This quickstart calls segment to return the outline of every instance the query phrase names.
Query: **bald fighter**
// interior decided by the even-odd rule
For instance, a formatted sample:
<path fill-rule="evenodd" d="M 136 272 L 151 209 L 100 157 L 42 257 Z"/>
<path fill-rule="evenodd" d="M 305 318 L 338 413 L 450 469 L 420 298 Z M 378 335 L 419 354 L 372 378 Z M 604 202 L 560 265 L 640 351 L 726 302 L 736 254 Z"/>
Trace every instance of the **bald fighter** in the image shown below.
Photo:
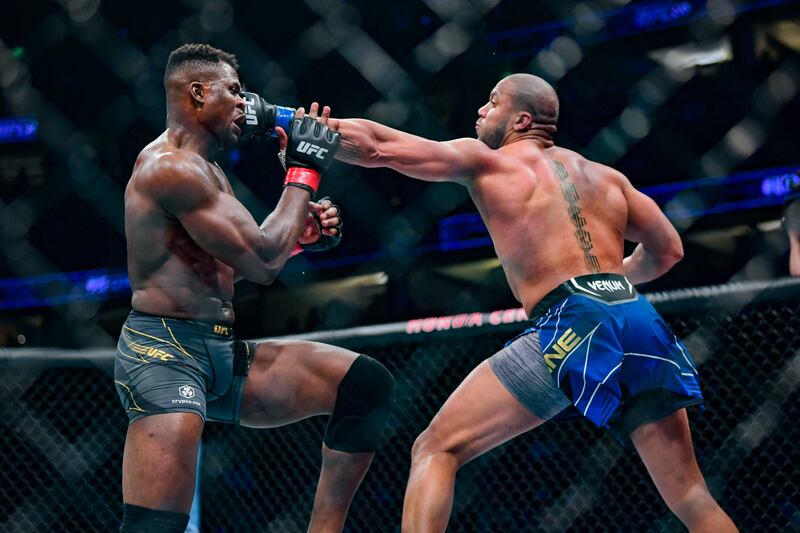
<path fill-rule="evenodd" d="M 259 225 L 236 198 L 224 173 L 212 160 L 214 151 L 238 141 L 241 134 L 268 114 L 262 99 L 243 98 L 235 56 L 206 45 L 185 45 L 170 53 L 164 80 L 167 97 L 167 130 L 140 152 L 125 193 L 125 223 L 133 310 L 122 327 L 115 360 L 116 389 L 129 418 L 123 463 L 123 532 L 184 532 L 193 495 L 198 445 L 205 421 L 218 421 L 259 428 L 280 426 L 315 415 L 330 414 L 322 445 L 322 465 L 308 531 L 342 532 L 348 507 L 370 464 L 390 408 L 393 377 L 377 360 L 342 349 L 312 342 L 246 342 L 234 340 L 233 284 L 238 277 L 270 285 L 297 246 L 319 250 L 336 244 L 341 235 L 338 209 L 328 200 L 313 202 L 320 178 L 336 151 L 338 136 L 316 120 L 316 105 L 307 117 L 300 108 L 291 123 L 289 138 L 279 129 L 288 168 L 282 194 L 273 212 Z"/>
<path fill-rule="evenodd" d="M 415 443 L 403 514 L 403 531 L 416 532 L 443 531 L 450 519 L 456 471 L 469 461 L 516 436 L 537 427 L 571 405 L 598 426 L 608 429 L 622 442 L 632 442 L 667 505 L 691 531 L 735 531 L 735 526 L 710 494 L 694 456 L 686 408 L 702 402 L 696 369 L 684 345 L 633 285 L 659 278 L 683 257 L 682 244 L 677 232 L 652 200 L 635 189 L 624 175 L 553 143 L 560 106 L 554 89 L 542 79 L 527 74 L 514 74 L 498 82 L 477 115 L 477 138 L 435 142 L 361 119 L 331 120 L 328 124 L 342 135 L 338 159 L 366 167 L 388 167 L 419 180 L 456 182 L 466 186 L 489 230 L 512 292 L 527 312 L 533 326 L 508 343 L 505 348 L 477 366 L 453 393 Z M 640 243 L 630 256 L 622 258 L 625 239 Z"/>

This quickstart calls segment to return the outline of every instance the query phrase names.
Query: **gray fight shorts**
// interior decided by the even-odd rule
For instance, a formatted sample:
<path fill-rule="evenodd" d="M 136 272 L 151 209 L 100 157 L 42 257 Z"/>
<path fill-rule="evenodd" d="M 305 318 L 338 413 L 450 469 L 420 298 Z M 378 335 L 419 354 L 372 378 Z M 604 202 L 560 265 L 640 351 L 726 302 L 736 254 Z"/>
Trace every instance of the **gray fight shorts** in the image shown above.
<path fill-rule="evenodd" d="M 161 413 L 184 412 L 195 413 L 207 420 L 238 424 L 244 386 L 255 347 L 247 342 L 235 340 L 231 327 L 210 323 L 155 316 L 133 310 L 123 325 L 116 351 L 114 378 L 118 395 L 131 423 L 143 417 Z"/>
<path fill-rule="evenodd" d="M 513 396 L 524 406 L 535 415 L 544 420 L 549 420 L 569 406 L 571 402 L 564 392 L 555 385 L 542 354 L 538 332 L 530 332 L 515 339 L 502 350 L 493 355 L 489 360 L 490 366 L 500 381 Z"/>

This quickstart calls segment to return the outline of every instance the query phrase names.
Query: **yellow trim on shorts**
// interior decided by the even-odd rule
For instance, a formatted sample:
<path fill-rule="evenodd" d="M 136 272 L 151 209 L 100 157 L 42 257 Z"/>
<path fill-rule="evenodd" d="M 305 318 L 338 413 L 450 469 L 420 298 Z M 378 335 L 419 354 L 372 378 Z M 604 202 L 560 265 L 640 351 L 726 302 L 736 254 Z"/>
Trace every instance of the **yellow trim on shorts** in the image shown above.
<path fill-rule="evenodd" d="M 117 351 L 120 355 L 125 357 L 138 363 L 150 364 L 151 361 L 141 358 L 137 356 L 128 354 L 122 351 L 119 345 L 117 347 Z M 125 340 L 125 343 L 128 344 L 124 338 L 123 336 L 123 340 Z M 134 349 L 129 345 L 127 346 L 132 349 Z"/>
<path fill-rule="evenodd" d="M 119 381 L 115 380 L 115 383 L 125 388 L 129 395 L 135 407 L 128 408 L 127 411 L 135 410 L 141 412 L 146 413 L 147 411 L 138 406 L 132 391 L 127 385 Z"/>
<path fill-rule="evenodd" d="M 120 336 L 126 344 L 135 352 L 142 355 L 163 361 L 166 361 L 170 359 L 178 359 L 178 354 L 174 354 L 172 350 L 167 351 L 163 349 L 152 346 L 148 346 L 139 344 L 130 339 L 127 334 L 123 331 Z"/>
<path fill-rule="evenodd" d="M 172 331 L 170 327 L 166 325 L 165 319 L 161 319 L 163 325 L 167 329 L 170 334 L 170 335 L 177 345 L 178 349 L 183 353 L 192 359 L 194 359 L 192 355 L 188 353 L 177 340 Z"/>
<path fill-rule="evenodd" d="M 128 335 L 123 332 L 122 334 L 122 338 L 126 345 L 137 354 L 146 355 L 148 350 L 147 346 L 137 343 L 131 339 Z"/>
<path fill-rule="evenodd" d="M 178 346 L 169 341 L 150 335 L 146 333 L 135 330 L 126 325 L 123 325 L 123 328 L 128 330 L 132 332 L 158 341 L 168 345 L 185 354 L 191 358 L 194 359 L 194 358 L 180 346 Z"/>

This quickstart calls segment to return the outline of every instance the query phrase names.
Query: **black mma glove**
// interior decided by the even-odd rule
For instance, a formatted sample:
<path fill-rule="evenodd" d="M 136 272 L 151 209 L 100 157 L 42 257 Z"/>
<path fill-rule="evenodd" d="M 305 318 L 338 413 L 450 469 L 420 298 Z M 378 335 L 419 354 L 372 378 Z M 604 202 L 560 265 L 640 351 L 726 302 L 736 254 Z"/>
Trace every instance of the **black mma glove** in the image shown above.
<path fill-rule="evenodd" d="M 318 240 L 312 243 L 304 244 L 300 244 L 303 250 L 315 252 L 319 252 L 328 250 L 336 246 L 340 243 L 342 236 L 342 231 L 343 221 L 338 206 L 334 205 L 329 197 L 325 197 L 319 200 L 320 204 L 327 200 L 331 202 L 329 208 L 333 207 L 337 209 L 337 217 L 340 221 L 336 226 L 330 227 L 323 227 L 318 212 L 315 210 L 312 215 L 318 227 L 320 236 Z M 337 234 L 332 236 L 322 233 L 322 229 L 337 229 Z"/>
<path fill-rule="evenodd" d="M 321 177 L 320 173 L 328 168 L 332 162 L 339 143 L 339 133 L 331 130 L 326 126 L 313 118 L 307 116 L 300 119 L 293 119 L 286 154 L 287 172 L 283 187 L 290 186 L 299 187 L 309 191 L 313 200 L 319 185 Z"/>
<path fill-rule="evenodd" d="M 272 135 L 275 127 L 280 126 L 286 130 L 295 113 L 295 109 L 286 107 L 278 106 L 268 103 L 259 95 L 255 93 L 243 91 L 241 94 L 246 103 L 245 110 L 245 123 L 242 124 L 241 129 L 240 140 L 246 141 L 252 138 L 262 137 L 268 137 Z"/>

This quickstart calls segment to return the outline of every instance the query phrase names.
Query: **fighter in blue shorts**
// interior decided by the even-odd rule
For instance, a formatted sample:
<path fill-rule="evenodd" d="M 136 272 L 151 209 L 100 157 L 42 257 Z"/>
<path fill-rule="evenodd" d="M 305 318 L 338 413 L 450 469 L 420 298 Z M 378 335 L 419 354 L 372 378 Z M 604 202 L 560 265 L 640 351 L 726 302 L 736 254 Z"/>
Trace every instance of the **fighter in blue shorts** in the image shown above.
<path fill-rule="evenodd" d="M 735 532 L 735 526 L 710 494 L 696 461 L 685 407 L 702 402 L 696 370 L 685 348 L 633 286 L 664 275 L 683 255 L 680 237 L 655 203 L 634 188 L 623 174 L 553 144 L 560 104 L 554 90 L 545 80 L 526 74 L 514 74 L 498 82 L 477 114 L 477 137 L 435 142 L 361 119 L 332 119 L 327 123 L 342 135 L 338 159 L 364 166 L 385 166 L 412 177 L 429 181 L 452 181 L 465 186 L 487 226 L 510 287 L 536 325 L 476 369 L 456 389 L 415 443 L 403 514 L 403 531 L 444 531 L 449 519 L 457 470 L 466 463 L 502 443 L 545 422 L 570 405 L 588 419 L 634 445 L 666 504 L 691 531 Z M 624 240 L 640 243 L 630 256 L 623 258 Z"/>
<path fill-rule="evenodd" d="M 516 399 L 544 421 L 571 405 L 581 414 L 598 426 L 609 430 L 618 441 L 628 445 L 630 432 L 643 424 L 656 421 L 682 408 L 703 403 L 697 371 L 684 345 L 649 303 L 624 276 L 616 274 L 590 274 L 570 279 L 546 295 L 530 313 L 533 326 L 507 344 L 504 349 L 488 360 L 492 370 Z"/>

